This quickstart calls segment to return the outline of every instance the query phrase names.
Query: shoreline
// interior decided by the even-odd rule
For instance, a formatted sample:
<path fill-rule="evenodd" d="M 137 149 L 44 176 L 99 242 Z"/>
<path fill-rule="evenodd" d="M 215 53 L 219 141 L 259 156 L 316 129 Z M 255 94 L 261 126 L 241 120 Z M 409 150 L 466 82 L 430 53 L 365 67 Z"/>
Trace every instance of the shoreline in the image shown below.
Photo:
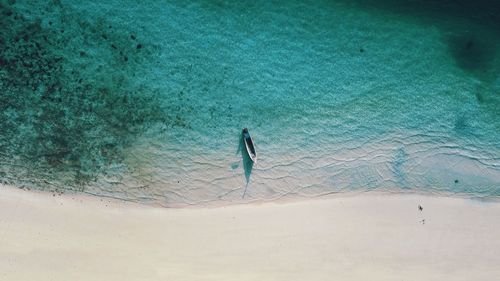
<path fill-rule="evenodd" d="M 292 202 L 272 202 L 260 204 L 242 204 L 212 208 L 152 208 L 142 204 L 79 196 L 55 196 L 2 187 L 0 201 L 0 279 L 11 280 L 282 280 L 328 280 L 335 276 L 340 280 L 441 280 L 448 277 L 457 280 L 491 280 L 500 274 L 500 243 L 497 239 L 500 235 L 500 204 L 469 199 L 408 194 L 385 194 L 364 193 L 354 196 L 325 198 Z"/>
<path fill-rule="evenodd" d="M 388 189 L 358 190 L 344 190 L 309 196 L 298 195 L 294 194 L 286 194 L 273 198 L 265 199 L 237 200 L 233 201 L 227 200 L 217 200 L 194 203 L 178 203 L 162 204 L 154 200 L 141 202 L 107 195 L 102 195 L 78 191 L 70 191 L 58 192 L 16 187 L 16 186 L 0 184 L 0 192 L 5 190 L 25 192 L 29 194 L 37 194 L 38 196 L 57 197 L 67 200 L 106 202 L 110 204 L 127 205 L 136 205 L 148 208 L 173 209 L 205 209 L 222 208 L 236 206 L 257 206 L 271 204 L 278 204 L 276 205 L 299 203 L 305 201 L 311 201 L 348 198 L 352 197 L 373 196 L 415 196 L 460 199 L 483 202 L 500 203 L 500 196 L 490 195 L 481 196 L 476 194 L 455 192 L 439 192 L 431 190 L 417 190 L 396 188 Z"/>

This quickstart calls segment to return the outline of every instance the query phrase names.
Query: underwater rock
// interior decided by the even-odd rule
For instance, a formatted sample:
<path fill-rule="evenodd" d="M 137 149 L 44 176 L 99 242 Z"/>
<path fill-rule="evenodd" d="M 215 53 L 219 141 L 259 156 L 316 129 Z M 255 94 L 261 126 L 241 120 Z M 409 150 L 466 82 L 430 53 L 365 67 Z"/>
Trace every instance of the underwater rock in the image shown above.
<path fill-rule="evenodd" d="M 474 34 L 466 33 L 454 35 L 449 38 L 448 43 L 450 52 L 459 67 L 466 71 L 474 73 L 479 73 L 487 71 L 490 69 L 496 50 L 494 41 L 487 40 L 489 38 L 482 35 L 479 37 Z"/>

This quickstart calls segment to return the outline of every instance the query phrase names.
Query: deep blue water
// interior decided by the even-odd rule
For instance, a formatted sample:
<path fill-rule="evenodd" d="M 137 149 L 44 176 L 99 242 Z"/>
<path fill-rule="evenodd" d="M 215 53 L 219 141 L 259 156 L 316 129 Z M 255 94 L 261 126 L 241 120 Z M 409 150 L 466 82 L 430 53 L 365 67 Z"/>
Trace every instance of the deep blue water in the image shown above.
<path fill-rule="evenodd" d="M 401 1 L 290 1 L 286 3 L 269 1 L 116 1 L 85 3 L 60 0 L 43 3 L 32 1 L 2 1 L 0 27 L 0 127 L 0 181 L 16 186 L 57 191 L 76 190 L 93 194 L 173 205 L 220 201 L 270 200 L 287 196 L 315 196 L 336 192 L 371 189 L 461 193 L 476 196 L 500 196 L 500 6 L 492 1 Z M 257 147 L 259 161 L 257 165 L 248 164 L 240 145 L 242 127 L 249 127 Z"/>

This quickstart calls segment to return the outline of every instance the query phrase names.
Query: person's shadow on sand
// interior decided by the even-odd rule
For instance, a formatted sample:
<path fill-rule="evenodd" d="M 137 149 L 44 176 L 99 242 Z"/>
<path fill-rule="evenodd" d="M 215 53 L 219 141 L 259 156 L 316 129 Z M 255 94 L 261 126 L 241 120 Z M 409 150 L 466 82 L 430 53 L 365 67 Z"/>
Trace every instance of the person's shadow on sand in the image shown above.
<path fill-rule="evenodd" d="M 243 136 L 240 132 L 239 139 L 239 143 L 238 148 L 236 154 L 237 154 L 241 153 L 242 157 L 244 171 L 246 183 L 244 191 L 242 198 L 245 196 L 249 182 L 250 182 L 250 178 L 254 163 L 249 156 L 246 150 L 246 148 L 244 142 Z"/>

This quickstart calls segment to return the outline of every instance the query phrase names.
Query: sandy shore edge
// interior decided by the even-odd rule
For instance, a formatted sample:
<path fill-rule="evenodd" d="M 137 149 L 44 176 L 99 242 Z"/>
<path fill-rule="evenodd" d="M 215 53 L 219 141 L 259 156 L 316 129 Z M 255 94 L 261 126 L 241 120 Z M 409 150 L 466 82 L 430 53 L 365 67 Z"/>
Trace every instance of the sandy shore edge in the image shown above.
<path fill-rule="evenodd" d="M 238 205 L 215 208 L 181 209 L 153 208 L 137 204 L 85 196 L 61 196 L 0 186 L 0 280 L 333 280 L 441 280 L 446 277 L 455 280 L 493 280 L 500 275 L 500 203 L 457 198 L 410 194 L 376 193 L 360 193 L 355 195 L 293 202 Z"/>

